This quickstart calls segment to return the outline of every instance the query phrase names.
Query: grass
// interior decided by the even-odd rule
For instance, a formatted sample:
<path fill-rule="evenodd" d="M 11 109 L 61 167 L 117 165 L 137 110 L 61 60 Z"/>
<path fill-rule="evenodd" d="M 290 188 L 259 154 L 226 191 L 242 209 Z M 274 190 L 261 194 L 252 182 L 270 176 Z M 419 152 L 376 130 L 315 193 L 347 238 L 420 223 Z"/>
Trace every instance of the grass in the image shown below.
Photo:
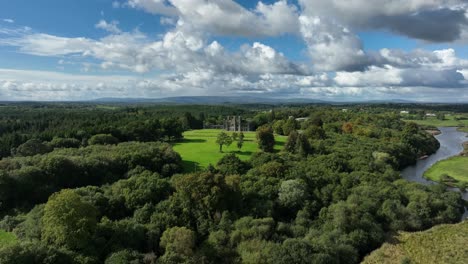
<path fill-rule="evenodd" d="M 414 264 L 419 263 L 423 264 L 442 263 L 461 264 L 467 263 L 468 253 L 468 221 L 465 221 L 457 224 L 436 226 L 429 230 L 421 232 L 410 233 L 406 232 L 400 233 L 396 238 L 395 242 L 386 243 L 380 248 L 376 250 L 366 257 L 362 263 L 368 264 L 403 263 L 410 263 Z"/>
<path fill-rule="evenodd" d="M 184 170 L 188 172 L 195 171 L 206 167 L 210 164 L 214 165 L 225 155 L 229 153 L 234 153 L 242 160 L 248 160 L 254 152 L 259 151 L 255 137 L 255 132 L 244 132 L 244 144 L 240 152 L 238 149 L 234 141 L 230 146 L 223 146 L 223 153 L 219 153 L 219 146 L 216 142 L 217 135 L 223 130 L 211 129 L 205 129 L 203 130 L 192 130 L 184 133 L 184 139 L 182 142 L 174 144 L 173 149 L 180 154 L 183 160 Z M 283 147 L 287 137 L 275 135 L 276 144 L 274 148 L 280 151 Z"/>
<path fill-rule="evenodd" d="M 461 115 L 446 115 L 444 120 L 440 120 L 435 117 L 427 117 L 426 119 L 422 120 L 413 120 L 403 119 L 404 121 L 417 123 L 417 124 L 426 126 L 445 127 L 463 127 L 463 128 L 468 130 L 468 116 L 465 114 Z M 461 120 L 455 120 L 455 117 L 461 118 L 465 118 Z"/>
<path fill-rule="evenodd" d="M 6 246 L 13 244 L 17 242 L 17 238 L 14 233 L 7 232 L 3 230 L 0 230 L 0 248 Z"/>
<path fill-rule="evenodd" d="M 460 187 L 464 186 L 468 184 L 468 157 L 461 156 L 457 156 L 444 160 L 440 161 L 435 164 L 424 173 L 424 177 L 435 181 L 444 183 L 448 185 Z"/>

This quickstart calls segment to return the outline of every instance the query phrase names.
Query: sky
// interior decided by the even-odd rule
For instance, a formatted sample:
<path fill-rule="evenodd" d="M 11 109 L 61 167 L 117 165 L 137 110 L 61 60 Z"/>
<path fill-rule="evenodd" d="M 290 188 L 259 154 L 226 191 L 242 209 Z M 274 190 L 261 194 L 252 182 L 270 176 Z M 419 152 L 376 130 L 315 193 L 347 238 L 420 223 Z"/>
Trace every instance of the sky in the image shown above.
<path fill-rule="evenodd" d="M 0 101 L 13 100 L 64 101 L 89 100 L 106 97 L 125 98 L 157 98 L 177 96 L 247 96 L 281 98 L 307 98 L 334 101 L 353 101 L 401 99 L 425 102 L 468 102 L 468 0 L 304 0 L 115 0 L 0 0 Z"/>

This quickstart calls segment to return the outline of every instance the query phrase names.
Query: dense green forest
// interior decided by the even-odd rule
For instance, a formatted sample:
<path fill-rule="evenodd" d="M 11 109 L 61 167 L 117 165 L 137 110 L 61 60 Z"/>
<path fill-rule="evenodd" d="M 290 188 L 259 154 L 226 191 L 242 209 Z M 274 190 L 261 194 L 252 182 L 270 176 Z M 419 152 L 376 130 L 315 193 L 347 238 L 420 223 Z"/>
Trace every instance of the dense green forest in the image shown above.
<path fill-rule="evenodd" d="M 181 106 L 62 104 L 34 104 L 0 104 L 0 226 L 14 241 L 0 245 L 0 263 L 296 263 L 357 263 L 398 231 L 420 231 L 442 224 L 459 222 L 464 209 L 464 203 L 459 193 L 449 192 L 442 185 L 424 186 L 401 179 L 399 171 L 422 156 L 434 153 L 439 147 L 438 140 L 414 123 L 401 121 L 399 113 L 403 106 L 373 105 L 325 106 Z M 181 140 L 183 131 L 202 128 L 208 124 L 221 124 L 226 115 L 240 115 L 249 120 L 256 131 L 260 150 L 245 162 L 230 152 L 214 164 L 195 172 L 184 172 L 180 155 L 170 146 Z M 273 149 L 275 134 L 289 137 L 280 152 Z M 453 106 L 443 111 L 457 111 L 467 107 Z M 307 118 L 302 122 L 295 121 L 300 117 Z M 432 110 L 441 106 L 426 106 Z"/>

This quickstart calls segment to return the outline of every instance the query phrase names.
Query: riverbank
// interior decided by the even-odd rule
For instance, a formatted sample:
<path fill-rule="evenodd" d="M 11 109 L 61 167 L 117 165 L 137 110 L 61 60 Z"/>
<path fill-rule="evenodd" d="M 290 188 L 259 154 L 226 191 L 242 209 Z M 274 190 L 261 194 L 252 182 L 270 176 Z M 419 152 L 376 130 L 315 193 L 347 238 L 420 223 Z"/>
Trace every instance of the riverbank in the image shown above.
<path fill-rule="evenodd" d="M 465 190 L 468 186 L 468 157 L 462 156 L 458 156 L 447 159 L 440 161 L 435 164 L 424 173 L 424 177 L 431 180 L 447 185 L 447 186 L 460 188 L 461 190 Z"/>
<path fill-rule="evenodd" d="M 468 142 L 463 142 L 463 151 L 457 156 L 452 157 L 445 160 L 439 161 L 432 166 L 425 172 L 423 176 L 428 179 L 447 185 L 447 186 L 460 188 L 464 192 L 468 187 Z"/>
<path fill-rule="evenodd" d="M 437 152 L 422 160 L 418 160 L 416 164 L 406 167 L 401 173 L 402 177 L 407 180 L 427 185 L 438 184 L 437 182 L 428 179 L 423 176 L 426 171 L 439 161 L 448 159 L 451 157 L 458 156 L 463 150 L 463 142 L 467 141 L 466 133 L 458 131 L 456 127 L 441 127 L 437 128 L 441 131 L 440 135 L 435 136 L 440 143 L 440 147 Z M 468 192 L 461 192 L 462 196 L 465 201 L 468 201 Z M 447 189 L 458 192 L 458 188 L 450 187 Z M 468 212 L 467 210 L 463 218 L 468 218 Z"/>

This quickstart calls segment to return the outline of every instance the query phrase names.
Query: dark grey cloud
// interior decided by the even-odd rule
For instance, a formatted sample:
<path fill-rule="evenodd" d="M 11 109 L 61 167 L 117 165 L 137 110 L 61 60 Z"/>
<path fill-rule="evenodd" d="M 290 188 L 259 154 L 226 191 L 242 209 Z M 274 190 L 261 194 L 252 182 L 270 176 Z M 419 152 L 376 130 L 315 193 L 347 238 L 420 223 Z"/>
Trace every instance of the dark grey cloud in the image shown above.
<path fill-rule="evenodd" d="M 466 84 L 463 84 L 464 76 L 459 72 L 455 70 L 440 70 L 420 69 L 416 69 L 418 70 L 404 71 L 401 74 L 402 79 L 404 80 L 401 84 L 401 86 L 418 86 L 440 88 L 466 88 Z"/>
<path fill-rule="evenodd" d="M 465 15 L 465 10 L 460 9 L 458 10 L 446 8 L 439 8 L 441 9 L 429 10 L 425 10 L 415 13 L 391 16 L 380 16 L 372 18 L 367 26 L 385 29 L 389 29 L 390 31 L 413 38 L 433 42 L 450 42 L 460 39 L 462 28 L 468 26 L 468 21 Z"/>

